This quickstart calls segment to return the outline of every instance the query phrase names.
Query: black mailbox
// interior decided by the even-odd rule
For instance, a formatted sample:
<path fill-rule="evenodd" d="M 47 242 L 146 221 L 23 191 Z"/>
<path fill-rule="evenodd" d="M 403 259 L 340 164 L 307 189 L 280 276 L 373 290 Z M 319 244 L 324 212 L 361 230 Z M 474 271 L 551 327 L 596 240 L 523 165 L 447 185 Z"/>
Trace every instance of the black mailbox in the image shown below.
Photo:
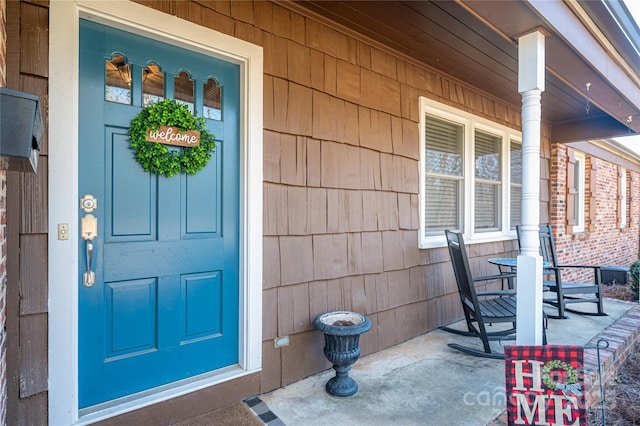
<path fill-rule="evenodd" d="M 40 109 L 38 96 L 0 87 L 0 169 L 28 172 L 36 172 L 42 134 L 44 129 Z"/>

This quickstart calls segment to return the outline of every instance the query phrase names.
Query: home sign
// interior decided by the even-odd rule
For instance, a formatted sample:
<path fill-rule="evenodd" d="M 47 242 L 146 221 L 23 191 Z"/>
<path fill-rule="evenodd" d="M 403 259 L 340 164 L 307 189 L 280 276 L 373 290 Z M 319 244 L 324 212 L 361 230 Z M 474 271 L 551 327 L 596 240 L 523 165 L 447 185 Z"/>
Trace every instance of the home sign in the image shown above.
<path fill-rule="evenodd" d="M 159 126 L 157 130 L 147 129 L 146 134 L 146 141 L 160 143 L 168 145 L 187 147 L 195 147 L 200 145 L 200 132 L 196 130 L 189 130 L 183 131 L 177 127 Z"/>
<path fill-rule="evenodd" d="M 506 401 L 508 416 L 508 425 L 540 425 L 555 426 L 564 425 L 581 426 L 586 424 L 583 347 L 563 345 L 525 346 L 505 346 Z"/>

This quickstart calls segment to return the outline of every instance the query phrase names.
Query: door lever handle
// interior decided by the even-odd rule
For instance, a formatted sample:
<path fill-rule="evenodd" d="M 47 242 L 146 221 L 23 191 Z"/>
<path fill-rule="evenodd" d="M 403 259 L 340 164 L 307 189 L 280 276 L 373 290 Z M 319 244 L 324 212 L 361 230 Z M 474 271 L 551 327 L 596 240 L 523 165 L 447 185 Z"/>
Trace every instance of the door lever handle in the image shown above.
<path fill-rule="evenodd" d="M 86 248 L 87 270 L 83 274 L 83 285 L 86 287 L 91 287 L 95 282 L 95 273 L 91 270 L 93 253 L 93 245 L 90 240 L 86 240 Z"/>

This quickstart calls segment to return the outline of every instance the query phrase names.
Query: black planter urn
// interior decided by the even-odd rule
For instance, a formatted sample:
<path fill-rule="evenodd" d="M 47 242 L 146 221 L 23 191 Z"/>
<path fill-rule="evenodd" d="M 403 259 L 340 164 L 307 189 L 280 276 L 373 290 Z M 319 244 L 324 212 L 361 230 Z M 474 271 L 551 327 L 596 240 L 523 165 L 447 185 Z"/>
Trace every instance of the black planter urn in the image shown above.
<path fill-rule="evenodd" d="M 361 334 L 367 332 L 371 327 L 371 321 L 365 316 L 358 313 L 346 311 L 336 311 L 323 314 L 317 317 L 313 322 L 314 327 L 324 333 L 325 342 L 324 355 L 333 365 L 336 375 L 327 382 L 326 390 L 329 394 L 341 397 L 353 396 L 358 390 L 358 386 L 354 379 L 348 376 L 351 366 L 360 356 L 359 338 Z"/>

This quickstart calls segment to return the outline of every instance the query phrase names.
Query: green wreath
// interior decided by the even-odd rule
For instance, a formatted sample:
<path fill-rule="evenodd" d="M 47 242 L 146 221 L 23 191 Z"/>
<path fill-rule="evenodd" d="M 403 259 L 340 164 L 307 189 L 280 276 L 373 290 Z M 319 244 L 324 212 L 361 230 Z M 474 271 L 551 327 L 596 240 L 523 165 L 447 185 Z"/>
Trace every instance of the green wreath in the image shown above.
<path fill-rule="evenodd" d="M 542 368 L 542 380 L 546 387 L 552 390 L 556 390 L 558 389 L 557 385 L 559 384 L 552 376 L 553 370 L 561 370 L 565 372 L 566 376 L 566 380 L 563 384 L 574 384 L 578 382 L 578 373 L 576 369 L 569 364 L 559 360 L 552 360 L 544 365 Z"/>
<path fill-rule="evenodd" d="M 145 108 L 131 121 L 129 129 L 130 147 L 135 153 L 136 159 L 146 171 L 171 177 L 181 172 L 189 174 L 194 174 L 200 171 L 207 165 L 216 146 L 214 140 L 215 136 L 205 129 L 205 119 L 201 117 L 196 117 L 192 115 L 187 105 L 180 103 L 173 99 L 165 99 Z M 161 126 L 177 127 L 183 131 L 196 130 L 200 132 L 200 145 L 192 147 L 179 147 L 146 141 L 147 128 L 156 131 Z"/>

